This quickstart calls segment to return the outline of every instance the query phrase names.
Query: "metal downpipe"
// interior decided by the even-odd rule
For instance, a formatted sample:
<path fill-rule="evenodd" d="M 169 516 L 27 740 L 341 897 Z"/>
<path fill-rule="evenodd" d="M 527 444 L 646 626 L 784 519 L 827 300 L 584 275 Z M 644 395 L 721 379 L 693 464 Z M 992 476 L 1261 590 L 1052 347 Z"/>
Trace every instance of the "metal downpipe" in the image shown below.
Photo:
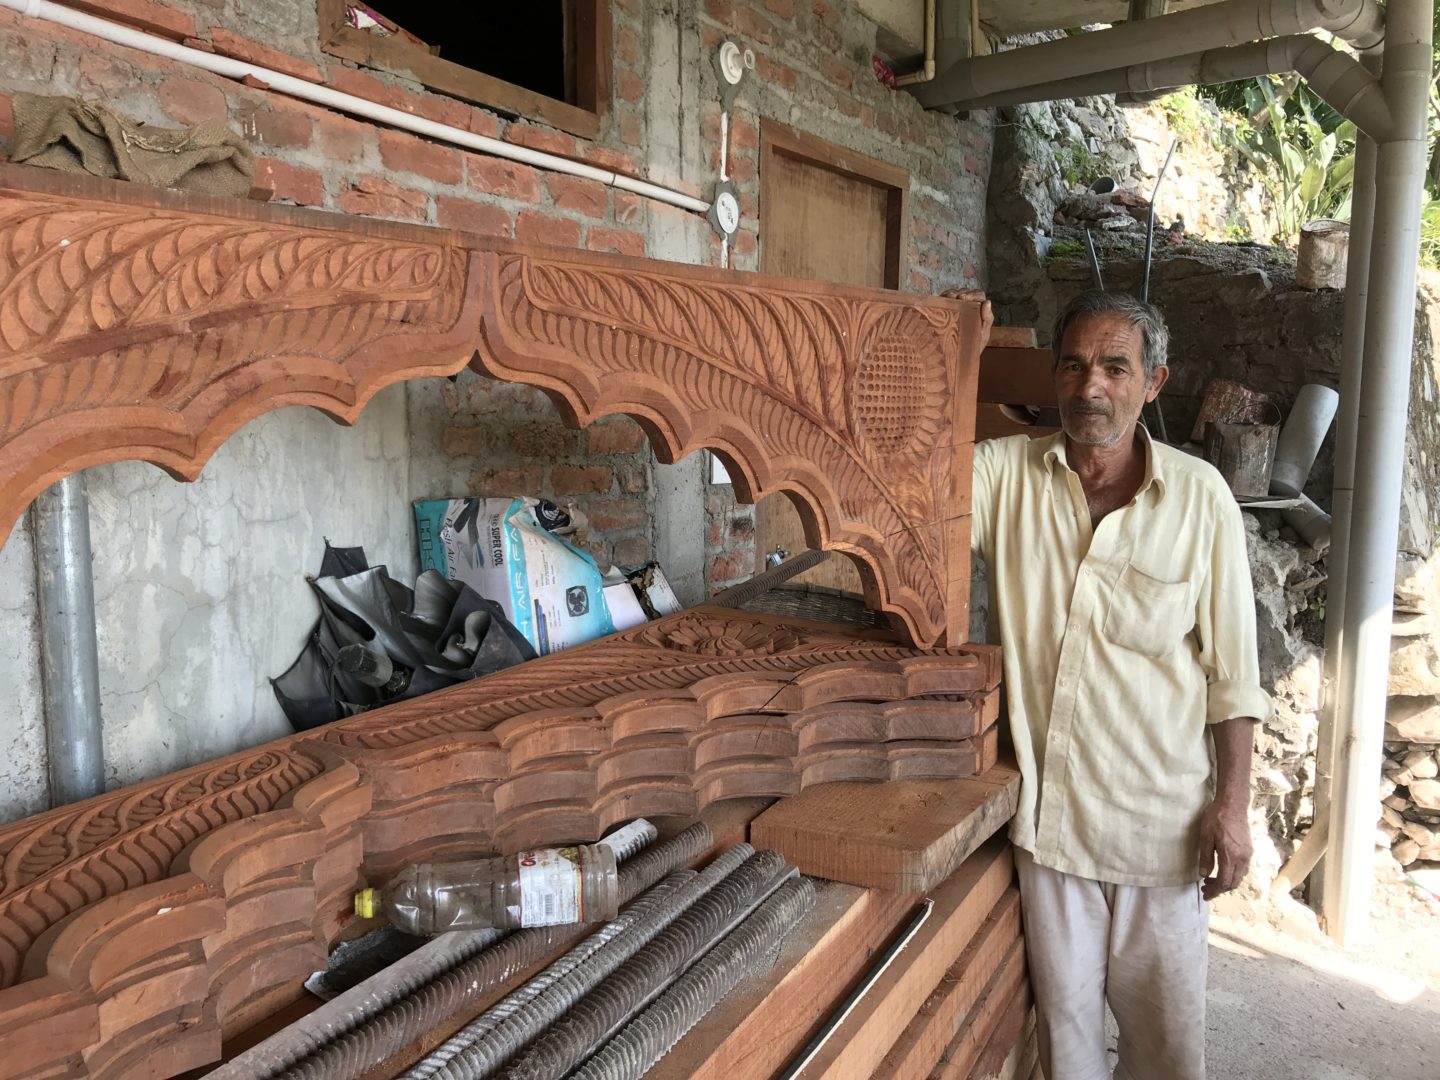
<path fill-rule="evenodd" d="M 41 630 L 40 655 L 47 748 L 50 803 L 55 808 L 103 793 L 105 785 L 94 596 L 87 491 L 83 474 L 72 474 L 37 497 L 30 510 Z"/>
<path fill-rule="evenodd" d="M 1128 66 L 1166 60 L 1175 55 L 1177 41 L 1193 52 L 1229 47 L 1262 39 L 1323 29 L 1332 31 L 1360 49 L 1372 48 L 1383 38 L 1385 14 L 1373 0 L 1228 0 L 1152 19 L 1145 19 L 1005 52 L 957 61 L 933 80 L 913 90 L 924 108 L 944 107 L 1030 86 L 1038 81 L 1055 82 Z"/>
<path fill-rule="evenodd" d="M 1433 0 L 1391 0 L 1382 80 L 1400 136 L 1377 147 L 1375 206 L 1364 342 L 1365 370 L 1360 388 L 1350 543 L 1347 558 L 1339 691 L 1336 697 L 1335 766 L 1331 790 L 1331 849 L 1326 864 L 1322 913 L 1329 934 L 1343 947 L 1361 939 L 1368 928 L 1373 880 L 1374 828 L 1388 675 L 1395 563 L 1412 356 L 1421 190 L 1427 161 L 1426 126 L 1430 78 Z"/>

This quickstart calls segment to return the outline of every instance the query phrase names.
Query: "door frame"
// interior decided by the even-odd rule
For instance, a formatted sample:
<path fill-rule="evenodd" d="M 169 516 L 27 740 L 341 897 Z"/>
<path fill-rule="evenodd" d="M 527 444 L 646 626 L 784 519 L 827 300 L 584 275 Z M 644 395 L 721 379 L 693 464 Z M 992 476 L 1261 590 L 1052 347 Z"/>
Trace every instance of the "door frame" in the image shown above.
<path fill-rule="evenodd" d="M 778 171 L 770 167 L 777 157 L 785 157 L 853 179 L 858 179 L 885 190 L 886 196 L 886 239 L 884 288 L 898 289 L 904 280 L 908 255 L 909 224 L 908 203 L 910 175 L 907 170 L 853 151 L 767 118 L 761 118 L 759 233 L 762 272 L 768 272 L 765 263 L 765 208 L 773 203 L 773 184 Z"/>

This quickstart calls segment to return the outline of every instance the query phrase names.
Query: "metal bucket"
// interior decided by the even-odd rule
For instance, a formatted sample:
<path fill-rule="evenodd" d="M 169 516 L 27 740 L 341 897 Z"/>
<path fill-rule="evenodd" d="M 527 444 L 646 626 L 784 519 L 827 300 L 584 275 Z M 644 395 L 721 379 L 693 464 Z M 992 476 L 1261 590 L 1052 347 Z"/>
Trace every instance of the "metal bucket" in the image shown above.
<path fill-rule="evenodd" d="M 1268 497 L 1279 430 L 1279 424 L 1238 424 L 1210 421 L 1205 427 L 1205 457 L 1219 471 L 1236 497 L 1240 499 Z"/>

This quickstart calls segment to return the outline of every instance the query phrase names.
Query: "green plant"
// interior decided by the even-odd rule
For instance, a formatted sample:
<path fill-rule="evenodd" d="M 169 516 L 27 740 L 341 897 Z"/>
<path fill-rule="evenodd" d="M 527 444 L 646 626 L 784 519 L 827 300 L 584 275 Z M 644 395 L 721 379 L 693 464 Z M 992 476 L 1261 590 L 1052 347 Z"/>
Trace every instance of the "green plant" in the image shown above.
<path fill-rule="evenodd" d="M 1427 195 L 1422 208 L 1420 228 L 1420 243 L 1419 254 L 1421 264 L 1433 268 L 1440 268 L 1440 199 Z"/>
<path fill-rule="evenodd" d="M 1079 241 L 1066 239 L 1053 242 L 1049 247 L 1046 258 L 1052 260 L 1056 259 L 1077 258 L 1084 254 L 1085 250 L 1083 246 Z"/>
<path fill-rule="evenodd" d="M 1251 242 L 1253 238 L 1247 225 L 1240 220 L 1233 217 L 1227 221 L 1225 229 L 1226 241 L 1233 243 Z"/>
<path fill-rule="evenodd" d="M 1234 147 L 1253 165 L 1276 205 L 1281 243 L 1291 241 L 1305 222 L 1322 217 L 1348 219 L 1353 181 L 1355 128 L 1349 121 L 1341 121 L 1329 128 L 1328 118 L 1317 113 L 1313 96 L 1298 85 L 1286 100 L 1278 95 L 1273 77 L 1260 77 L 1245 87 L 1246 119 L 1239 119 L 1226 136 Z"/>

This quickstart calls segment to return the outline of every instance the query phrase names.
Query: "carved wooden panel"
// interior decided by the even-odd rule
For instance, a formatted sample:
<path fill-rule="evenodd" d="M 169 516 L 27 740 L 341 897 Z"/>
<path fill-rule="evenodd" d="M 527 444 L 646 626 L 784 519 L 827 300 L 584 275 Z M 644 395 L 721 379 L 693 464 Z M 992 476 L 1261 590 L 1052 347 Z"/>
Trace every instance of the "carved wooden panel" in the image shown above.
<path fill-rule="evenodd" d="M 0 1044 L 6 1051 L 6 1076 L 166 1077 L 217 1060 L 222 1040 L 289 1002 L 341 932 L 353 928 L 348 895 L 363 879 L 380 880 L 403 862 L 596 837 L 614 821 L 644 814 L 692 814 L 715 800 L 744 795 L 783 794 L 826 780 L 970 775 L 994 763 L 999 656 L 988 646 L 914 649 L 888 634 L 703 607 L 443 691 L 0 828 Z"/>
<path fill-rule="evenodd" d="M 439 230 L 367 221 L 0 166 L 0 543 L 28 502 L 56 479 L 88 465 L 130 458 L 153 461 L 180 478 L 192 478 L 226 437 L 259 414 L 288 405 L 309 404 L 350 423 L 379 388 L 404 379 L 455 372 L 473 358 L 488 374 L 544 388 L 576 424 L 621 411 L 638 418 L 665 462 L 704 446 L 720 451 L 745 499 L 782 490 L 798 504 L 811 546 L 841 550 L 857 560 L 871 605 L 895 614 L 915 643 L 963 642 L 967 625 L 969 476 L 978 358 L 979 304 L 528 246 Z"/>

